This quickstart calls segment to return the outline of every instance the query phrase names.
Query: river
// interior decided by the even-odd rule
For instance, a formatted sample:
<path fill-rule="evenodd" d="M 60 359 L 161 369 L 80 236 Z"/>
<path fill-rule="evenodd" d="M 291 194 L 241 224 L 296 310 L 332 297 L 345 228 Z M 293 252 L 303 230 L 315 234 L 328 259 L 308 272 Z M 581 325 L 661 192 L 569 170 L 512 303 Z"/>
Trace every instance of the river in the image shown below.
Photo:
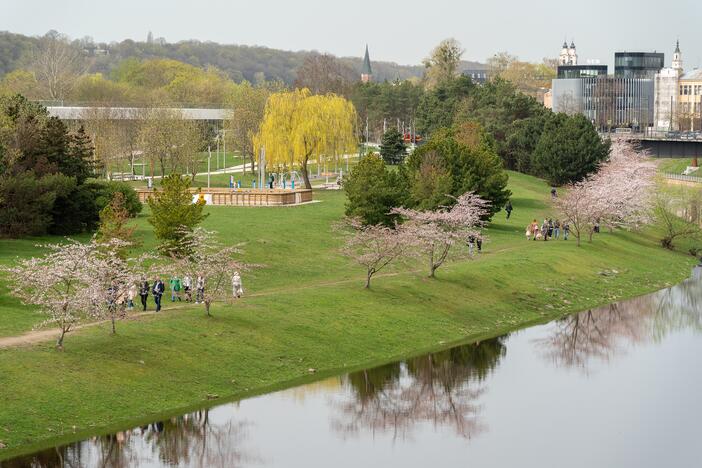
<path fill-rule="evenodd" d="M 702 370 L 702 270 L 697 268 L 690 279 L 676 286 L 647 296 L 585 312 L 495 338 L 389 364 L 164 420 L 105 436 L 95 437 L 0 463 L 1 468 L 32 467 L 396 467 L 702 467 Z"/>

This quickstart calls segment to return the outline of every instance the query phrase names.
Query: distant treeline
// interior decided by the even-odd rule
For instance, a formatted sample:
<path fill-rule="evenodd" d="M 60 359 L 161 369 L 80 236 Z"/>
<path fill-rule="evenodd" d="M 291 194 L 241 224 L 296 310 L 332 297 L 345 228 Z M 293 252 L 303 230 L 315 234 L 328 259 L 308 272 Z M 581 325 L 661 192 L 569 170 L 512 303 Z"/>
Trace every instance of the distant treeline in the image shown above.
<path fill-rule="evenodd" d="M 224 72 L 235 82 L 248 81 L 252 83 L 267 81 L 281 81 L 287 85 L 292 85 L 296 78 L 297 69 L 301 66 L 307 57 L 318 52 L 304 51 L 293 52 L 257 46 L 230 45 L 192 40 L 170 43 L 160 38 L 137 41 L 127 39 L 120 42 L 104 43 L 95 43 L 89 38 L 72 40 L 73 44 L 92 58 L 89 73 L 102 73 L 109 76 L 122 60 L 131 59 L 169 58 L 203 68 L 214 67 Z M 37 46 L 41 38 L 6 32 L 0 32 L 0 76 L 20 68 L 26 68 L 33 48 Z M 424 66 L 406 66 L 388 62 L 372 61 L 375 81 L 392 81 L 399 79 L 421 78 L 424 72 Z M 341 62 L 360 75 L 362 60 L 361 56 L 340 58 Z M 465 62 L 463 68 L 474 68 L 478 64 Z M 359 56 L 363 49 L 364 44 L 359 44 Z"/>

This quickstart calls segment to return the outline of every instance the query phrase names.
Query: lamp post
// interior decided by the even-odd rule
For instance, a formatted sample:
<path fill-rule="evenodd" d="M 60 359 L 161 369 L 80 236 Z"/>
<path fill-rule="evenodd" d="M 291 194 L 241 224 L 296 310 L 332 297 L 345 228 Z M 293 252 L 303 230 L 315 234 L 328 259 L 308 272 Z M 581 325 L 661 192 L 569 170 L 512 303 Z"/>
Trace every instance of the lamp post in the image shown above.
<path fill-rule="evenodd" d="M 210 167 L 212 154 L 211 151 L 211 146 L 208 146 L 208 157 L 207 176 L 207 184 L 208 190 L 210 187 Z"/>

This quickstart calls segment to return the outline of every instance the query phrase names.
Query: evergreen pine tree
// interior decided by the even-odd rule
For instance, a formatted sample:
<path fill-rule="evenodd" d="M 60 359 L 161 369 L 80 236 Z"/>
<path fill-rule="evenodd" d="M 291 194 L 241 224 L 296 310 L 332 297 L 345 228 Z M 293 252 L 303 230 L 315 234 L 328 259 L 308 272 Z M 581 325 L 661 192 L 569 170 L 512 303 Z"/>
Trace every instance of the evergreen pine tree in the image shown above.
<path fill-rule="evenodd" d="M 395 129 L 392 128 L 383 135 L 383 137 L 380 149 L 380 153 L 386 164 L 396 165 L 402 163 L 406 156 L 406 147 L 401 133 Z"/>

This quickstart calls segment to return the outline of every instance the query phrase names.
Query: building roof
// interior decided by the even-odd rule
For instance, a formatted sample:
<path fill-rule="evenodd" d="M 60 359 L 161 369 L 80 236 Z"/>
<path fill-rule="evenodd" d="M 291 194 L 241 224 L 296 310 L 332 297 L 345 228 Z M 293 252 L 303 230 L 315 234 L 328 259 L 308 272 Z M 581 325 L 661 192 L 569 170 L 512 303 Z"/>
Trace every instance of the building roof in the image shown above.
<path fill-rule="evenodd" d="M 684 74 L 681 78 L 683 80 L 698 81 L 702 81 L 702 69 L 698 69 L 691 71 Z"/>
<path fill-rule="evenodd" d="M 361 75 L 372 75 L 372 70 L 369 55 L 368 45 L 366 45 L 366 47 L 364 59 L 361 73 L 363 74 Z"/>

